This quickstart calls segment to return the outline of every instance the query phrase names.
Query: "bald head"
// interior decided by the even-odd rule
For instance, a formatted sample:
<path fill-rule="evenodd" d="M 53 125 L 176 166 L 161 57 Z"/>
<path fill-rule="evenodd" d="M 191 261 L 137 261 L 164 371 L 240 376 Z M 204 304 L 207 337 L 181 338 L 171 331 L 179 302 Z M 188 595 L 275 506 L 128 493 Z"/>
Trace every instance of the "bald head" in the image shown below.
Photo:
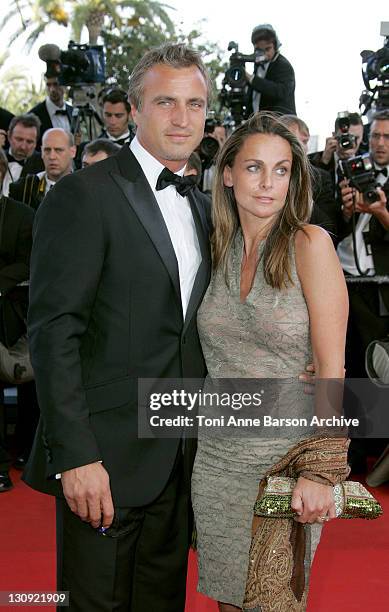
<path fill-rule="evenodd" d="M 76 154 L 76 148 L 74 145 L 73 135 L 61 128 L 52 128 L 45 132 L 42 139 L 42 157 L 47 175 L 49 179 L 55 182 L 72 171 L 72 166 L 73 160 Z"/>

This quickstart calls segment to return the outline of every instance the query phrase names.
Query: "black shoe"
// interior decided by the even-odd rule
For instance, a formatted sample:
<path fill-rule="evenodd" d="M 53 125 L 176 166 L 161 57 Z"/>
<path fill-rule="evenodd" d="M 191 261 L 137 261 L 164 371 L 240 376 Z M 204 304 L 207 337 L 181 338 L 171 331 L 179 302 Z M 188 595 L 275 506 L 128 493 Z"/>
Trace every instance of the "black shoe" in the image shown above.
<path fill-rule="evenodd" d="M 0 493 L 5 492 L 13 488 L 13 484 L 9 476 L 8 472 L 0 472 Z"/>
<path fill-rule="evenodd" d="M 16 458 L 13 463 L 13 467 L 18 470 L 24 470 L 25 466 L 26 466 L 27 460 L 24 456 L 21 455 Z"/>

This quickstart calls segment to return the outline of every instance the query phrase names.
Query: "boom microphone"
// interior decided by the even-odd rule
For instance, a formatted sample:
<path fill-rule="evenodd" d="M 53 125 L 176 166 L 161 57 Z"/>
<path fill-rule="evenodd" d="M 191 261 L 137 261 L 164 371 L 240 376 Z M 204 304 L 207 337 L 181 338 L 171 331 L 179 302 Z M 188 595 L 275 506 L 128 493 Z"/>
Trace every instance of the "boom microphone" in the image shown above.
<path fill-rule="evenodd" d="M 46 44 L 41 46 L 38 51 L 38 55 L 41 60 L 45 62 L 52 61 L 60 61 L 61 52 L 60 48 L 54 44 Z"/>

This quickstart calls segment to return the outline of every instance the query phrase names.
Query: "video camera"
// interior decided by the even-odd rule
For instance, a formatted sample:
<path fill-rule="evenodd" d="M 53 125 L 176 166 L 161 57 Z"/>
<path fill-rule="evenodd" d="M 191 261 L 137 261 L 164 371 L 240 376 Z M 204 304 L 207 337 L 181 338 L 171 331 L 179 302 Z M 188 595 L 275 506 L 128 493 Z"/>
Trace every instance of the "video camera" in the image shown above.
<path fill-rule="evenodd" d="M 370 50 L 365 50 L 361 52 L 362 62 L 362 75 L 366 90 L 362 92 L 360 99 L 360 106 L 362 114 L 366 114 L 375 102 L 375 109 L 379 111 L 384 109 L 389 108 L 389 22 L 381 22 L 381 30 L 380 34 L 385 37 L 384 46 L 375 52 Z M 372 81 L 376 81 L 376 85 L 372 85 Z"/>
<path fill-rule="evenodd" d="M 87 128 L 89 140 L 93 140 L 93 127 L 92 120 L 101 127 L 103 124 L 95 108 L 89 102 L 97 98 L 96 86 L 105 82 L 105 59 L 103 46 L 97 45 L 78 44 L 70 40 L 67 51 L 62 51 L 56 44 L 47 44 L 40 47 L 38 51 L 39 58 L 45 62 L 47 66 L 45 77 L 50 78 L 57 78 L 60 85 L 71 87 L 70 96 L 73 102 L 73 109 L 71 127 L 72 133 L 78 133 L 81 123 L 87 124 L 87 119 L 90 119 Z"/>
<path fill-rule="evenodd" d="M 357 139 L 355 135 L 349 133 L 350 126 L 350 122 L 349 115 L 348 111 L 338 112 L 336 123 L 340 134 L 336 134 L 335 137 L 340 147 L 345 150 L 351 149 L 355 146 Z"/>
<path fill-rule="evenodd" d="M 366 153 L 346 160 L 341 160 L 341 164 L 344 175 L 349 181 L 350 185 L 363 194 L 363 198 L 366 204 L 371 204 L 379 200 L 379 195 L 376 188 L 377 184 L 375 178 L 373 162 L 368 152 Z"/>
<path fill-rule="evenodd" d="M 90 46 L 86 44 L 78 44 L 70 40 L 67 51 L 61 51 L 57 45 L 53 44 L 47 44 L 40 47 L 38 53 L 40 59 L 46 62 L 47 66 L 46 77 L 57 77 L 59 84 L 72 87 L 90 84 L 105 83 L 105 60 L 103 46 L 100 45 Z"/>
<path fill-rule="evenodd" d="M 246 62 L 252 62 L 257 65 L 266 61 L 266 57 L 264 51 L 256 48 L 255 53 L 248 55 L 243 54 L 238 51 L 238 44 L 230 40 L 228 47 L 228 51 L 234 50 L 229 59 L 229 66 L 225 73 L 219 98 L 221 105 L 229 108 L 235 124 L 239 125 L 246 116 L 247 107 L 246 104 L 246 92 L 247 82 L 245 66 Z"/>

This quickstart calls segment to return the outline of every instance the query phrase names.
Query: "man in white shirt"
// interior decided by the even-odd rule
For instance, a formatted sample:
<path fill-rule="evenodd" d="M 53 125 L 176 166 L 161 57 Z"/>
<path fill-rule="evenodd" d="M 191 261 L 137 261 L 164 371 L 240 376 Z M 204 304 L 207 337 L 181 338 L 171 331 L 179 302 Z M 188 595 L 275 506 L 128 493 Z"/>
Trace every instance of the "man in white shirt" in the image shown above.
<path fill-rule="evenodd" d="M 365 354 L 367 346 L 374 340 L 385 338 L 389 332 L 389 212 L 388 208 L 389 194 L 389 110 L 375 113 L 370 129 L 369 143 L 370 155 L 374 163 L 375 180 L 378 186 L 379 199 L 373 203 L 367 204 L 360 193 L 348 185 L 343 186 L 341 193 L 343 206 L 344 236 L 338 246 L 338 254 L 347 279 L 350 307 L 346 347 L 346 376 L 350 378 L 363 378 L 367 376 L 365 365 Z M 350 460 L 354 471 L 362 471 L 366 463 L 366 445 L 357 440 L 352 440 Z M 355 223 L 355 249 L 352 230 Z M 379 450 L 377 443 L 373 450 Z"/>
<path fill-rule="evenodd" d="M 9 192 L 9 187 L 11 183 L 28 174 L 39 172 L 44 167 L 40 155 L 35 151 L 40 129 L 40 119 L 31 113 L 24 115 L 14 116 L 10 123 L 8 133 L 9 147 L 6 153 L 8 164 L 7 171 L 3 179 L 2 188 L 2 193 L 7 196 Z"/>
<path fill-rule="evenodd" d="M 30 347 L 42 417 L 24 478 L 33 487 L 57 497 L 58 589 L 70 591 L 70 611 L 110 612 L 114 609 L 135 612 L 183 612 L 185 605 L 186 566 L 191 533 L 190 508 L 190 477 L 195 447 L 194 440 L 184 439 L 180 430 L 171 438 L 145 438 L 138 434 L 138 379 L 201 378 L 206 372 L 196 324 L 196 313 L 208 285 L 211 269 L 209 235 L 208 198 L 198 190 L 193 177 L 183 176 L 188 158 L 203 136 L 210 82 L 200 56 L 180 43 L 150 50 L 138 63 L 131 77 L 129 98 L 138 133 L 130 145 L 124 144 L 118 154 L 60 180 L 48 194 L 37 213 L 31 267 L 29 322 Z"/>
<path fill-rule="evenodd" d="M 37 145 L 39 148 L 41 146 L 42 136 L 48 129 L 55 127 L 61 128 L 70 133 L 71 126 L 72 106 L 64 102 L 65 87 L 59 84 L 58 77 L 49 76 L 45 75 L 46 87 L 47 95 L 44 101 L 33 107 L 29 112 L 33 113 L 41 120 L 41 133 Z"/>

